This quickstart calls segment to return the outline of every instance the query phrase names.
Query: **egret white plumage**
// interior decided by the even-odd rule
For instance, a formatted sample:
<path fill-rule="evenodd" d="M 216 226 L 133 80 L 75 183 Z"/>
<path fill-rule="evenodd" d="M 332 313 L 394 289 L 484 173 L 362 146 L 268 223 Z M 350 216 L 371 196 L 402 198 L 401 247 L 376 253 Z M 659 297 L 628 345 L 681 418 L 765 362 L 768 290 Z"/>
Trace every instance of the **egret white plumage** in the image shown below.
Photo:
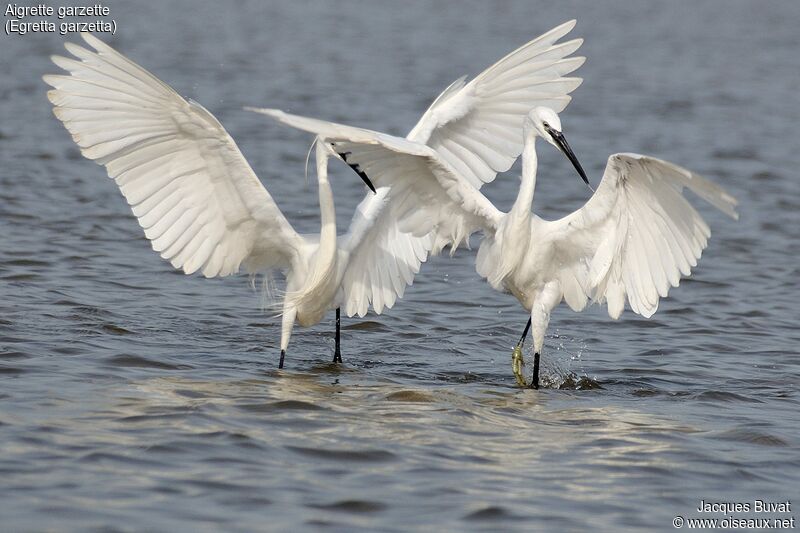
<path fill-rule="evenodd" d="M 47 75 L 43 79 L 55 89 L 47 92 L 56 116 L 64 123 L 85 156 L 104 166 L 123 193 L 156 252 L 189 275 L 198 271 L 207 277 L 232 275 L 243 268 L 251 273 L 279 269 L 285 272 L 287 297 L 283 301 L 280 368 L 283 362 L 295 320 L 304 327 L 318 323 L 329 309 L 336 309 L 335 362 L 341 362 L 339 342 L 340 306 L 349 316 L 366 314 L 370 306 L 379 314 L 401 297 L 434 244 L 431 235 L 400 232 L 395 217 L 387 216 L 397 201 L 386 186 L 365 197 L 356 210 L 347 233 L 337 238 L 333 197 L 327 177 L 328 148 L 319 144 L 316 151 L 321 219 L 320 235 L 300 235 L 293 229 L 218 120 L 198 103 L 184 100 L 172 88 L 95 37 L 83 33 L 83 38 L 95 51 L 67 42 L 66 47 L 78 60 L 54 56 L 53 61 L 70 75 Z M 451 154 L 452 165 L 463 165 L 458 157 L 474 158 L 470 149 L 485 152 L 491 156 L 471 177 L 477 185 L 492 180 L 498 171 L 507 170 L 519 154 L 521 142 L 498 141 L 469 129 L 468 121 L 478 121 L 500 139 L 509 138 L 531 104 L 548 104 L 562 110 L 570 100 L 568 95 L 582 80 L 563 77 L 583 64 L 583 57 L 566 57 L 580 47 L 581 39 L 554 44 L 574 27 L 573 20 L 550 31 L 514 51 L 465 85 L 463 78 L 450 85 L 429 108 L 408 136 Z M 346 161 L 371 186 L 357 162 Z"/>
<path fill-rule="evenodd" d="M 609 157 L 604 176 L 595 193 L 583 207 L 561 219 L 549 222 L 531 213 L 537 170 L 536 138 L 541 137 L 565 154 L 588 185 L 588 180 L 562 134 L 559 115 L 548 107 L 536 107 L 526 116 L 523 125 L 522 177 L 517 198 L 508 214 L 498 210 L 464 175 L 436 150 L 422 144 L 364 129 L 284 113 L 276 109 L 259 111 L 291 126 L 314 133 L 339 152 L 348 153 L 348 162 L 357 164 L 379 186 L 392 185 L 392 194 L 399 199 L 393 212 L 402 230 L 418 235 L 434 234 L 437 251 L 447 244 L 454 248 L 478 229 L 485 233 L 476 258 L 476 270 L 495 289 L 512 293 L 530 313 L 530 320 L 513 354 L 512 365 L 517 382 L 526 385 L 522 370 L 522 344 L 531 326 L 534 348 L 533 388 L 539 388 L 539 360 L 552 309 L 564 299 L 571 309 L 581 312 L 590 300 L 607 304 L 609 315 L 616 320 L 623 311 L 626 298 L 633 312 L 649 318 L 656 310 L 660 299 L 695 267 L 710 234 L 707 224 L 681 194 L 685 187 L 735 219 L 736 200 L 712 182 L 666 161 L 636 154 L 615 154 Z"/>
<path fill-rule="evenodd" d="M 94 51 L 67 42 L 65 46 L 78 60 L 56 56 L 51 59 L 70 75 L 47 75 L 43 79 L 55 89 L 47 92 L 56 116 L 64 123 L 85 156 L 103 165 L 122 191 L 155 251 L 187 274 L 199 271 L 206 277 L 226 276 L 238 272 L 241 266 L 251 273 L 279 269 L 285 270 L 287 296 L 283 303 L 280 364 L 281 368 L 295 319 L 304 326 L 318 323 L 342 289 L 342 273 L 346 269 L 348 256 L 360 245 L 366 232 L 381 225 L 371 224 L 362 229 L 359 237 L 346 238 L 337 246 L 333 195 L 328 180 L 326 147 L 317 147 L 317 166 L 321 223 L 320 235 L 298 235 L 249 166 L 236 145 L 217 119 L 198 103 L 184 100 L 172 88 L 92 35 L 81 34 Z M 408 247 L 408 262 L 398 268 L 415 273 L 426 256 L 428 239 L 399 234 Z M 335 360 L 340 359 L 338 321 Z M 389 260 L 406 261 L 405 257 L 385 257 Z"/>

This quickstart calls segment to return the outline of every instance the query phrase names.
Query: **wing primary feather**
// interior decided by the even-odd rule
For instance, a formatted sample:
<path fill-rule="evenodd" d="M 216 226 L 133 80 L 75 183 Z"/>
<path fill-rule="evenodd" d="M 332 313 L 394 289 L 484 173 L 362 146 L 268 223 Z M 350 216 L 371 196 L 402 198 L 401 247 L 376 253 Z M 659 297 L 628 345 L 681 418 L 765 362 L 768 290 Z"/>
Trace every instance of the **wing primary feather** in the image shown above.
<path fill-rule="evenodd" d="M 95 51 L 73 44 L 65 47 L 76 59 L 54 55 L 53 62 L 66 73 L 42 77 L 53 89 L 46 94 L 54 106 L 54 113 L 71 134 L 85 156 L 103 165 L 122 191 L 155 251 L 178 267 L 188 271 L 203 269 L 204 275 L 231 274 L 244 263 L 260 268 L 288 268 L 305 250 L 304 240 L 295 232 L 242 156 L 234 142 L 214 116 L 199 104 L 185 101 L 169 86 L 95 37 L 82 33 L 83 38 Z M 253 257 L 268 258 L 259 264 L 253 263 Z"/>

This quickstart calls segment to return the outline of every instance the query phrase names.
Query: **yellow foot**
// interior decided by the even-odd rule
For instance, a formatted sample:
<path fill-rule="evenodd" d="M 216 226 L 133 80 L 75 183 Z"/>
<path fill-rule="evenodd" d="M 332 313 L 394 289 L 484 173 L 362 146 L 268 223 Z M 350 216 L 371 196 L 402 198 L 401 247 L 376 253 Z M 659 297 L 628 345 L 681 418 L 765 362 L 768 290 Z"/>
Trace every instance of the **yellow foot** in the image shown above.
<path fill-rule="evenodd" d="M 518 385 L 521 387 L 528 387 L 523 372 L 525 364 L 521 345 L 516 345 L 512 352 L 512 370 Z"/>

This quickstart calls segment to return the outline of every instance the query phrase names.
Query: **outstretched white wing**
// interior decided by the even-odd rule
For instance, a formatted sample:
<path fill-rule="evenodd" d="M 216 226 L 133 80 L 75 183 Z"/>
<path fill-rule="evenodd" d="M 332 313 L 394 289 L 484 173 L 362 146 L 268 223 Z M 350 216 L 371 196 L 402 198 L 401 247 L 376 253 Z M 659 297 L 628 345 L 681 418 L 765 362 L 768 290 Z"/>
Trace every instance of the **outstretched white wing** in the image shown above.
<path fill-rule="evenodd" d="M 522 123 L 525 115 L 535 106 L 544 105 L 561 112 L 570 100 L 568 94 L 581 83 L 581 79 L 564 77 L 585 62 L 583 57 L 567 57 L 581 46 L 582 40 L 554 44 L 573 29 L 576 21 L 569 21 L 533 40 L 512 52 L 466 84 L 463 76 L 440 94 L 408 135 L 408 139 L 429 145 L 475 189 L 495 179 L 496 173 L 508 170 L 522 150 Z M 391 194 L 387 191 L 365 197 L 355 214 L 345 245 L 354 248 L 342 285 L 347 297 L 345 307 L 348 315 L 365 314 L 370 301 L 378 314 L 386 306 L 390 308 L 411 282 L 432 248 L 435 254 L 448 244 L 456 244 L 481 224 L 456 207 L 434 206 L 436 196 L 423 192 L 421 185 L 404 188 L 412 194 L 403 194 L 402 186 L 395 183 Z M 416 233 L 404 233 L 394 221 L 399 217 L 398 204 L 405 209 L 419 201 L 422 196 L 428 201 L 415 219 L 407 222 L 423 221 L 411 229 Z M 429 236 L 419 233 L 422 228 L 435 226 L 437 231 Z M 353 148 L 352 162 L 359 158 L 359 149 Z M 365 218 L 365 213 L 371 217 L 380 212 L 377 219 Z"/>
<path fill-rule="evenodd" d="M 267 109 L 251 109 L 296 128 L 313 133 L 332 145 L 334 149 L 354 170 L 365 173 L 376 187 L 390 187 L 389 196 L 394 203 L 391 214 L 399 223 L 399 229 L 421 237 L 433 232 L 435 242 L 457 245 L 477 229 L 495 231 L 501 214 L 494 205 L 464 178 L 457 173 L 430 147 L 410 140 L 373 131 L 285 113 L 279 110 Z"/>
<path fill-rule="evenodd" d="M 581 46 L 582 38 L 555 44 L 575 27 L 573 19 L 549 31 L 512 52 L 467 83 L 461 78 L 449 86 L 433 103 L 407 137 L 431 147 L 457 172 L 476 188 L 494 180 L 497 173 L 507 171 L 521 153 L 523 144 L 522 131 L 523 118 L 535 106 L 547 106 L 560 113 L 571 100 L 569 94 L 581 84 L 582 79 L 577 77 L 563 77 L 583 65 L 584 57 L 567 57 Z"/>
<path fill-rule="evenodd" d="M 62 121 L 85 156 L 106 167 L 109 176 L 116 181 L 155 250 L 175 267 L 189 274 L 200 270 L 205 277 L 224 276 L 237 272 L 242 264 L 250 271 L 289 266 L 303 245 L 303 240 L 293 229 L 247 163 L 233 140 L 212 114 L 198 104 L 184 100 L 172 88 L 92 35 L 81 35 L 97 52 L 69 43 L 65 46 L 77 59 L 54 56 L 52 60 L 70 75 L 47 75 L 43 79 L 55 89 L 47 92 L 56 116 Z"/>
<path fill-rule="evenodd" d="M 683 168 L 662 160 L 636 154 L 615 154 L 609 157 L 602 181 L 596 192 L 584 207 L 557 221 L 536 220 L 533 239 L 543 249 L 555 253 L 554 270 L 543 275 L 559 281 L 565 301 L 574 310 L 582 310 L 589 298 L 600 303 L 607 302 L 609 315 L 616 319 L 623 312 L 626 296 L 632 311 L 648 318 L 656 311 L 660 297 L 666 297 L 670 286 L 678 286 L 681 276 L 688 276 L 700 257 L 710 235 L 709 227 L 681 193 L 685 187 L 733 218 L 738 218 L 735 208 L 737 201 L 719 186 Z"/>

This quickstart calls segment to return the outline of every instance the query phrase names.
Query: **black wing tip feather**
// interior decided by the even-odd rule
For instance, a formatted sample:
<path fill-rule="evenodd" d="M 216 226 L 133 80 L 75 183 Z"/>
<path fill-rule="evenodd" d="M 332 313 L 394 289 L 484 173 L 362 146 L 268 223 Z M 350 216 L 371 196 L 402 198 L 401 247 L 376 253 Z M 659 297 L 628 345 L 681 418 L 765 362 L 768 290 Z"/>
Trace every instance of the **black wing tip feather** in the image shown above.
<path fill-rule="evenodd" d="M 351 152 L 336 152 L 343 161 L 357 174 L 373 193 L 376 193 L 376 190 L 370 179 L 366 173 L 362 171 L 358 164 L 352 164 L 347 161 L 347 157 Z"/>

